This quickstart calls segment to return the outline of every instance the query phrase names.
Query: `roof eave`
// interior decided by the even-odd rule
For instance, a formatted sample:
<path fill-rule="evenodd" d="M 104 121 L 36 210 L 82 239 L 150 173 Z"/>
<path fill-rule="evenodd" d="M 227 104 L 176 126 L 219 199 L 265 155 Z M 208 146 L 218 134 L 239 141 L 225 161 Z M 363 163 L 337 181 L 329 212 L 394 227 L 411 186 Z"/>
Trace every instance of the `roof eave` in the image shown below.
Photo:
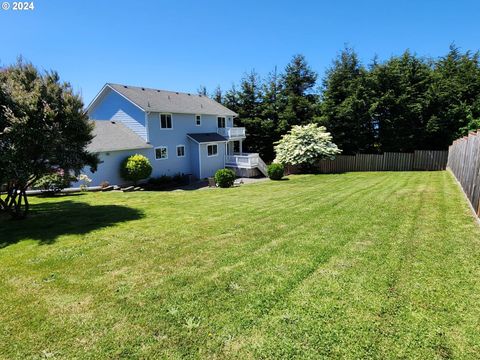
<path fill-rule="evenodd" d="M 151 113 L 170 113 L 174 114 L 193 115 L 201 115 L 222 116 L 227 116 L 238 117 L 238 114 L 234 113 L 235 112 L 227 113 L 208 113 L 200 111 L 196 112 L 189 112 L 173 111 L 162 109 L 163 110 L 157 109 L 153 109 L 149 108 L 151 109 L 146 110 L 146 112 Z"/>
<path fill-rule="evenodd" d="M 216 140 L 202 141 L 200 142 L 195 139 L 188 134 L 186 136 L 193 141 L 198 144 L 216 143 L 227 143 L 228 141 L 227 139 L 223 140 Z"/>

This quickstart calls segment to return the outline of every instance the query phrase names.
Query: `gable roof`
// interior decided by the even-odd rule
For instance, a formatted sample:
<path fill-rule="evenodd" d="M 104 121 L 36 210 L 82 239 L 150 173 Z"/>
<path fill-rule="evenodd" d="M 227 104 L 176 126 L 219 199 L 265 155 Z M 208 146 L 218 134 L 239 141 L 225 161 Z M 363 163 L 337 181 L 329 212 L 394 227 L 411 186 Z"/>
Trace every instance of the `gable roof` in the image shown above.
<path fill-rule="evenodd" d="M 87 150 L 95 153 L 109 151 L 127 150 L 138 149 L 152 148 L 151 144 L 147 144 L 145 140 L 128 128 L 123 123 L 106 120 L 94 120 L 94 129 L 93 131 L 94 137 L 91 143 L 87 146 Z"/>
<path fill-rule="evenodd" d="M 173 113 L 217 115 L 228 116 L 236 116 L 239 115 L 215 101 L 205 96 L 199 95 L 140 87 L 131 86 L 109 83 L 107 83 L 104 88 L 109 87 L 146 112 L 164 112 Z"/>
<path fill-rule="evenodd" d="M 227 139 L 220 135 L 216 133 L 190 133 L 186 135 L 193 140 L 198 143 L 221 142 L 225 142 L 228 140 Z"/>

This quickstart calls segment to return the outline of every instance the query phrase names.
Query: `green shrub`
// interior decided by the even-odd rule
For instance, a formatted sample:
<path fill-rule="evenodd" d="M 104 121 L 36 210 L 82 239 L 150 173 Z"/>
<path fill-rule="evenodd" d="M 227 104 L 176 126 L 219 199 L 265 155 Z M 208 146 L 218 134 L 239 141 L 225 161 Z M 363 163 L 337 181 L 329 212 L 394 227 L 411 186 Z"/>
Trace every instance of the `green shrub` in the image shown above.
<path fill-rule="evenodd" d="M 233 186 L 236 176 L 235 177 L 235 172 L 229 169 L 221 169 L 216 172 L 214 177 L 215 181 L 219 187 L 226 188 Z"/>
<path fill-rule="evenodd" d="M 188 184 L 189 178 L 188 176 L 182 173 L 177 173 L 171 176 L 165 175 L 149 178 L 147 184 L 144 185 L 147 190 L 155 191 L 173 188 Z"/>
<path fill-rule="evenodd" d="M 275 180 L 281 180 L 284 175 L 284 166 L 281 164 L 277 163 L 273 163 L 267 166 L 267 173 L 270 179 Z"/>
<path fill-rule="evenodd" d="M 148 183 L 152 185 L 163 185 L 172 183 L 173 179 L 171 176 L 165 175 L 164 175 L 157 177 L 153 177 L 148 180 Z"/>
<path fill-rule="evenodd" d="M 139 180 L 145 179 L 149 177 L 152 171 L 152 167 L 148 159 L 144 156 L 139 154 L 135 154 L 127 158 L 122 162 L 120 171 L 122 178 L 129 181 L 133 181 L 135 185 Z"/>
<path fill-rule="evenodd" d="M 185 176 L 183 173 L 177 173 L 173 175 L 172 180 L 173 182 L 178 183 L 179 183 L 179 184 L 184 182 Z"/>
<path fill-rule="evenodd" d="M 75 177 L 69 175 L 65 175 L 60 173 L 53 173 L 44 176 L 39 179 L 34 183 L 33 188 L 42 190 L 53 194 L 59 192 L 65 188 L 70 187 L 71 182 L 75 180 Z"/>

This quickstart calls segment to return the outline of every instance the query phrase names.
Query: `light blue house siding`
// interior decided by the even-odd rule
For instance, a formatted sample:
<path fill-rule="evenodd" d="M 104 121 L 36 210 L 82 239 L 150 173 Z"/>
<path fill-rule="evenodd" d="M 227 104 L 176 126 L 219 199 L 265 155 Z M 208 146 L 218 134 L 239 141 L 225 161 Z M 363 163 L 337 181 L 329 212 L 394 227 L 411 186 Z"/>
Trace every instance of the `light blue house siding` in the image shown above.
<path fill-rule="evenodd" d="M 85 167 L 82 172 L 82 173 L 87 175 L 92 181 L 91 186 L 99 186 L 103 181 L 107 181 L 113 185 L 121 185 L 127 182 L 120 177 L 120 169 L 122 161 L 129 156 L 136 154 L 140 154 L 146 156 L 153 164 L 152 153 L 151 149 L 137 149 L 135 150 L 128 150 L 104 152 L 98 154 L 100 162 L 97 170 L 94 174 L 90 171 L 89 167 Z M 76 182 L 71 185 L 73 187 L 79 187 L 83 182 Z"/>
<path fill-rule="evenodd" d="M 96 105 L 89 110 L 89 117 L 94 120 L 112 120 L 121 122 L 137 134 L 146 140 L 147 140 L 147 131 L 145 125 L 145 115 L 144 111 L 111 89 L 107 89 L 105 93 L 96 101 Z"/>
<path fill-rule="evenodd" d="M 190 150 L 190 161 L 192 173 L 195 177 L 195 178 L 200 179 L 200 165 L 199 148 L 200 150 L 199 144 L 188 138 L 188 142 Z"/>
<path fill-rule="evenodd" d="M 202 145 L 202 149 L 201 158 L 199 158 L 198 151 L 199 144 L 191 140 L 187 136 L 188 133 L 213 133 L 217 132 L 217 116 L 211 115 L 201 115 L 201 126 L 196 126 L 196 119 L 194 114 L 171 114 L 172 118 L 172 129 L 162 129 L 160 126 L 160 113 L 148 113 L 147 120 L 147 127 L 149 134 L 149 141 L 154 148 L 163 146 L 167 147 L 168 155 L 168 159 L 154 160 L 152 176 L 173 175 L 177 173 L 192 174 L 197 178 L 203 178 L 213 175 L 211 169 L 215 168 L 215 171 L 224 166 L 225 152 L 225 147 L 224 143 L 219 143 L 217 157 L 208 157 L 206 147 Z M 185 157 L 177 157 L 177 146 L 181 145 L 185 146 Z M 226 118 L 227 123 L 232 121 L 231 117 Z M 203 171 L 200 173 L 200 165 Z M 153 155 L 155 150 L 152 150 Z"/>
<path fill-rule="evenodd" d="M 225 167 L 226 143 L 216 143 L 218 152 L 216 156 L 208 156 L 207 149 L 207 144 L 200 144 L 200 161 L 199 174 L 198 178 L 202 179 L 208 177 L 214 176 L 216 171 Z"/>
<path fill-rule="evenodd" d="M 152 164 L 154 170 L 152 176 L 171 175 L 178 173 L 188 174 L 193 173 L 191 167 L 191 155 L 192 149 L 186 135 L 189 132 L 200 132 L 200 129 L 206 129 L 203 124 L 196 128 L 194 115 L 180 114 L 172 114 L 172 129 L 162 129 L 160 126 L 160 113 L 149 113 L 147 116 L 149 136 L 149 142 L 155 148 L 163 146 L 167 147 L 168 159 L 154 160 Z M 185 146 L 185 153 L 184 157 L 177 157 L 177 146 Z M 209 131 L 216 131 L 216 127 L 215 130 L 210 129 Z M 156 149 L 152 149 L 153 154 Z"/>

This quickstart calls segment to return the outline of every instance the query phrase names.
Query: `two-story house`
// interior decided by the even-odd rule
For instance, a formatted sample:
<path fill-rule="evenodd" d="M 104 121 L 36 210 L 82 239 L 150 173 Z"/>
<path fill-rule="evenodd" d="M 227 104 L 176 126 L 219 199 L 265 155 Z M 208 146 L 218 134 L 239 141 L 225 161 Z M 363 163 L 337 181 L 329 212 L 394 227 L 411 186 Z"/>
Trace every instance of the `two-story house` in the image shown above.
<path fill-rule="evenodd" d="M 88 149 L 99 155 L 100 163 L 96 172 L 92 174 L 87 168 L 83 171 L 93 180 L 92 185 L 98 185 L 104 181 L 114 184 L 121 184 L 125 181 L 120 176 L 120 164 L 128 156 L 136 153 L 144 155 L 150 160 L 153 168 L 152 177 L 182 173 L 190 174 L 199 179 L 213 176 L 218 169 L 233 168 L 239 176 L 254 176 L 261 173 L 265 174 L 265 164 L 256 153 L 244 153 L 242 143 L 246 137 L 245 128 L 234 126 L 234 119 L 237 114 L 206 96 L 107 83 L 87 108 L 88 117 L 95 122 L 94 138 Z"/>

